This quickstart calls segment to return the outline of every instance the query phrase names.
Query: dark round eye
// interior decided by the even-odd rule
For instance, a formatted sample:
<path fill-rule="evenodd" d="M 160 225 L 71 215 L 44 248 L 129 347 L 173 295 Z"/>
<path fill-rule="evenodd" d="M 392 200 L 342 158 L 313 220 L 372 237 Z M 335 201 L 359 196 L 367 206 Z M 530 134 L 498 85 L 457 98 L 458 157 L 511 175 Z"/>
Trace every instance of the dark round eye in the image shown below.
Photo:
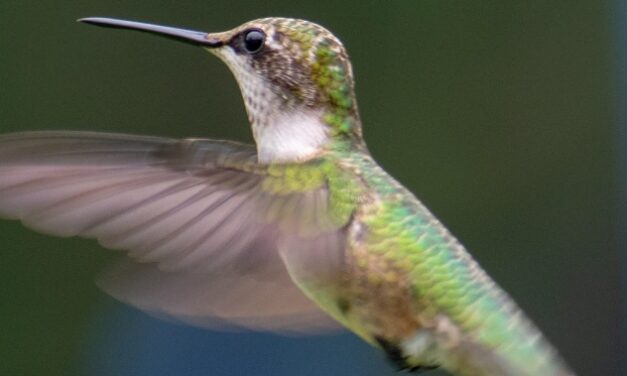
<path fill-rule="evenodd" d="M 247 53 L 253 54 L 259 52 L 262 48 L 264 44 L 265 35 L 262 31 L 258 30 L 250 30 L 245 33 L 243 40 L 243 46 Z"/>

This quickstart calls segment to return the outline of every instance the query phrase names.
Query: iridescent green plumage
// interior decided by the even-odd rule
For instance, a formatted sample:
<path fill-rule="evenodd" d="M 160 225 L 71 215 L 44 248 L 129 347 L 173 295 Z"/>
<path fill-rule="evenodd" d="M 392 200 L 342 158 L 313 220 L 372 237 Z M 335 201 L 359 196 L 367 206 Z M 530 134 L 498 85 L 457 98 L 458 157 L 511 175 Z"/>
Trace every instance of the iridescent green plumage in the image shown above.
<path fill-rule="evenodd" d="M 0 216 L 21 220 L 28 226 L 55 235 L 97 238 L 104 246 L 127 251 L 129 261 L 107 274 L 100 285 L 114 296 L 137 307 L 201 325 L 218 326 L 228 324 L 258 329 L 313 331 L 330 326 L 311 301 L 366 341 L 385 350 L 400 367 L 414 369 L 440 366 L 457 375 L 567 376 L 573 374 L 511 299 L 493 282 L 442 224 L 407 190 L 380 168 L 369 154 L 362 137 L 350 62 L 342 43 L 323 27 L 303 20 L 270 18 L 255 20 L 227 32 L 210 34 L 109 19 L 85 19 L 87 23 L 146 31 L 203 46 L 229 65 L 241 88 L 257 147 L 212 140 L 177 140 L 149 137 L 67 132 L 13 134 L 0 137 Z"/>
<path fill-rule="evenodd" d="M 486 363 L 488 357 L 498 358 L 499 367 L 490 364 L 481 374 L 507 370 L 506 374 L 521 374 L 546 375 L 561 374 L 560 366 L 553 358 L 555 354 L 548 344 L 541 338 L 541 334 L 524 316 L 511 300 L 485 273 L 457 241 L 413 195 L 395 182 L 368 159 L 358 159 L 366 162 L 371 166 L 362 166 L 360 170 L 375 172 L 363 175 L 382 203 L 374 207 L 371 213 L 364 216 L 363 221 L 370 231 L 365 241 L 369 252 L 377 253 L 390 262 L 400 273 L 400 278 L 408 278 L 417 321 L 429 323 L 435 327 L 444 322 L 440 329 L 449 340 L 451 356 L 435 355 L 436 359 L 442 359 L 463 374 L 473 374 L 472 368 L 481 369 L 475 362 L 463 358 L 463 351 L 473 352 Z"/>

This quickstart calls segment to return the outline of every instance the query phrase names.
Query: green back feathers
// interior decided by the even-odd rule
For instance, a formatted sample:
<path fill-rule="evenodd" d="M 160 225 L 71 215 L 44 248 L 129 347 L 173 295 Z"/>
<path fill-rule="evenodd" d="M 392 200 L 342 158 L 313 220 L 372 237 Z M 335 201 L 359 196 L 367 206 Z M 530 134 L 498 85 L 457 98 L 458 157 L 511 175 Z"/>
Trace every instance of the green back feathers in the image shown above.
<path fill-rule="evenodd" d="M 350 159 L 360 170 L 369 172 L 362 175 L 367 183 L 376 193 L 379 200 L 362 219 L 369 231 L 365 241 L 372 252 L 376 252 L 402 270 L 409 279 L 416 306 L 424 322 L 436 322 L 443 314 L 477 350 L 486 354 L 495 354 L 504 369 L 528 369 L 533 374 L 555 374 L 560 365 L 553 356 L 553 350 L 541 337 L 540 333 L 515 304 L 487 275 L 462 246 L 427 209 L 412 194 L 391 178 L 368 157 Z"/>

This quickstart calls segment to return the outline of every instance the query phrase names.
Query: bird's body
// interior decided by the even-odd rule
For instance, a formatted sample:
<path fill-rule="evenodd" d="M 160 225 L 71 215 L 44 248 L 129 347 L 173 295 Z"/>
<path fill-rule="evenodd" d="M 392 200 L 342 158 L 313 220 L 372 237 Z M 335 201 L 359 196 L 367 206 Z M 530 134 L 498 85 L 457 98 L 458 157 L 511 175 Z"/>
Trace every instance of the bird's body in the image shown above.
<path fill-rule="evenodd" d="M 401 368 L 416 369 L 440 366 L 457 375 L 572 375 L 543 336 L 435 217 L 406 189 L 376 164 L 363 143 L 349 60 L 339 40 L 319 25 L 297 20 L 271 18 L 253 21 L 226 33 L 208 34 L 107 19 L 85 19 L 88 23 L 147 31 L 204 46 L 228 64 L 241 87 L 257 147 L 215 140 L 183 140 L 77 132 L 45 132 L 0 136 L 0 216 L 17 219 L 38 230 L 57 235 L 95 237 L 106 247 L 127 250 L 131 261 L 108 272 L 100 285 L 113 296 L 145 310 L 165 314 L 200 325 L 218 326 L 226 323 L 259 329 L 313 331 L 329 325 L 310 301 L 372 345 L 382 348 Z"/>
<path fill-rule="evenodd" d="M 300 286 L 331 315 L 370 343 L 383 348 L 399 367 L 410 369 L 442 365 L 460 375 L 567 375 L 555 361 L 553 351 L 538 331 L 507 296 L 485 273 L 461 245 L 431 213 L 412 194 L 380 168 L 369 155 L 356 151 L 347 155 L 327 155 L 328 163 L 339 167 L 344 176 L 338 190 L 347 190 L 344 184 L 356 186 L 350 190 L 359 197 L 351 219 L 347 224 L 347 245 L 345 251 L 345 275 L 338 283 L 327 285 L 326 280 L 310 287 L 305 283 Z"/>

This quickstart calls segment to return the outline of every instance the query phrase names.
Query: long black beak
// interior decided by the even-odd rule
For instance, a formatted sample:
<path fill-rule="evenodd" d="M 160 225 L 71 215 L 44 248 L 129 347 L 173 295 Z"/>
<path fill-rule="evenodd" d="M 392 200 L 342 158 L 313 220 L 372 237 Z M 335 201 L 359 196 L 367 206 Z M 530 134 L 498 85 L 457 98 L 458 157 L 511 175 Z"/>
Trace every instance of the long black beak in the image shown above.
<path fill-rule="evenodd" d="M 104 27 L 135 30 L 148 33 L 154 34 L 179 41 L 194 45 L 213 48 L 222 46 L 224 42 L 204 32 L 194 31 L 177 28 L 138 22 L 107 18 L 93 17 L 88 18 L 82 18 L 77 21 Z"/>

